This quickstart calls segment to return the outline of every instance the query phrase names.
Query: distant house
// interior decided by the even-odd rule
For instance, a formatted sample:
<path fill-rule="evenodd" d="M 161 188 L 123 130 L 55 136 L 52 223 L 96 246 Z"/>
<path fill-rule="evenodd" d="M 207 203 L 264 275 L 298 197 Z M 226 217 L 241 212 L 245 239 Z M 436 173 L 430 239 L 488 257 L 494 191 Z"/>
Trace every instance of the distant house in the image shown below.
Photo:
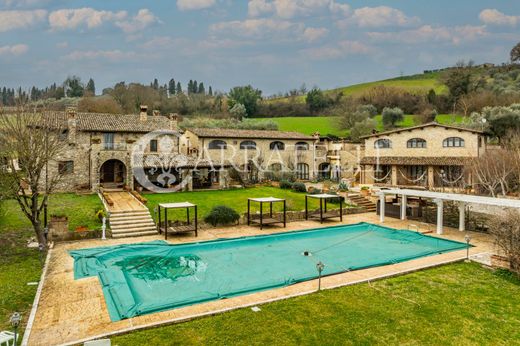
<path fill-rule="evenodd" d="M 451 187 L 472 183 L 472 178 L 468 166 L 472 160 L 482 155 L 486 150 L 486 138 L 481 131 L 454 126 L 442 125 L 434 122 L 422 125 L 382 132 L 363 137 L 365 144 L 365 153 L 360 162 L 361 166 L 361 172 L 360 183 L 369 184 L 428 188 Z"/>

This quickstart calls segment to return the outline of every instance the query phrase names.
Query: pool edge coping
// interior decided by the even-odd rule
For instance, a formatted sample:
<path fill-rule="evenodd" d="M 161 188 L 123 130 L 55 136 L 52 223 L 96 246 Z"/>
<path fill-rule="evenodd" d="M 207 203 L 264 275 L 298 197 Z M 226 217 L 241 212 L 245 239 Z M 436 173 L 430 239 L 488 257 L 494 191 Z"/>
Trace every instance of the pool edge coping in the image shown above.
<path fill-rule="evenodd" d="M 122 329 L 68 342 L 60 344 L 58 346 L 68 346 L 80 344 L 89 341 L 114 336 L 127 334 L 134 331 L 143 330 L 190 321 L 199 318 L 216 315 L 239 309 L 241 309 L 257 305 L 262 305 L 283 300 L 311 294 L 318 291 L 314 289 L 283 296 L 268 299 L 258 302 L 247 303 L 241 305 L 199 313 L 188 316 L 174 318 Z M 465 254 L 461 254 L 461 256 L 456 258 L 445 260 L 439 262 L 416 266 L 412 268 L 404 269 L 392 273 L 382 274 L 369 278 L 364 278 L 350 282 L 342 283 L 330 286 L 322 287 L 322 290 L 334 289 L 374 281 L 395 277 L 423 270 L 459 262 L 463 261 L 467 259 Z M 317 281 L 317 279 L 305 281 L 310 282 Z M 132 324 L 131 318 L 130 323 Z"/>

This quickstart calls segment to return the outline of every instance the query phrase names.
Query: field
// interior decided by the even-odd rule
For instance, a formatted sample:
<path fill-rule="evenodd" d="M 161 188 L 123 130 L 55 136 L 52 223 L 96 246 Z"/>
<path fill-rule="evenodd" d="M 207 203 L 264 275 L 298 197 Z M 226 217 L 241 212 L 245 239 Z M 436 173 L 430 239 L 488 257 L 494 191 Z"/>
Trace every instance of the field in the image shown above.
<path fill-rule="evenodd" d="M 448 92 L 447 88 L 440 80 L 440 73 L 436 72 L 437 73 L 418 74 L 409 76 L 405 76 L 384 80 L 357 84 L 323 91 L 326 93 L 335 93 L 342 92 L 346 96 L 358 96 L 372 88 L 378 86 L 382 86 L 400 88 L 414 94 L 426 94 L 432 89 L 438 94 L 444 94 Z M 268 102 L 283 102 L 288 101 L 288 98 L 277 98 L 268 100 Z M 305 96 L 299 96 L 295 99 L 299 102 L 305 102 Z"/>
<path fill-rule="evenodd" d="M 303 133 L 309 135 L 317 131 L 322 135 L 334 135 L 340 137 L 344 137 L 348 135 L 348 130 L 342 130 L 338 128 L 337 117 L 280 117 L 278 118 L 270 118 L 268 119 L 276 123 L 281 131 L 294 131 Z M 443 124 L 460 123 L 463 119 L 463 117 L 458 115 L 444 114 L 437 115 L 436 121 Z M 415 125 L 413 115 L 405 115 L 404 121 L 397 124 L 400 127 L 406 127 Z M 373 118 L 378 122 L 377 130 L 382 130 L 383 127 L 381 114 Z M 267 120 L 264 118 L 258 118 L 246 120 L 255 122 Z"/>
<path fill-rule="evenodd" d="M 141 331 L 112 338 L 112 344 L 121 346 L 143 344 L 166 345 L 264 345 L 268 344 L 289 345 L 316 345 L 324 343 L 334 345 L 502 345 L 518 344 L 520 340 L 520 320 L 517 309 L 520 304 L 520 281 L 501 272 L 495 273 L 476 264 L 459 263 L 422 271 L 386 280 L 323 291 L 313 294 L 262 305 L 259 313 L 247 308 L 179 324 Z"/>

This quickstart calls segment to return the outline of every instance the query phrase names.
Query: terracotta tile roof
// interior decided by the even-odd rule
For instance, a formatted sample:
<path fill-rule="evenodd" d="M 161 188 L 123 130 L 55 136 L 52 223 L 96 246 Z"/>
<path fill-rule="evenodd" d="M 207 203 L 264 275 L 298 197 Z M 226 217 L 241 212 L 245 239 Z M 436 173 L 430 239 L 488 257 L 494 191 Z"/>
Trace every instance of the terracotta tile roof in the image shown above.
<path fill-rule="evenodd" d="M 440 124 L 436 122 L 431 122 L 425 124 L 414 126 L 386 131 L 384 131 L 365 136 L 360 137 L 360 139 L 364 139 L 372 137 L 377 137 L 397 133 L 409 131 L 417 129 L 422 129 L 428 127 L 440 127 L 448 129 L 453 129 L 461 131 L 465 131 L 475 133 L 481 134 L 484 132 L 479 130 L 457 126 Z"/>
<path fill-rule="evenodd" d="M 141 121 L 139 115 L 104 114 L 102 113 L 76 113 L 75 118 L 78 131 L 93 132 L 123 132 L 144 133 L 156 130 L 170 130 L 170 120 L 164 116 L 148 116 L 146 121 Z M 64 129 L 68 127 L 67 122 L 68 117 L 66 112 L 49 112 L 45 114 L 56 126 Z"/>
<path fill-rule="evenodd" d="M 415 165 L 450 166 L 463 166 L 469 164 L 473 158 L 467 157 L 380 157 L 378 161 L 376 157 L 363 157 L 360 163 L 364 165 L 370 165 L 378 163 L 382 165 Z"/>
<path fill-rule="evenodd" d="M 274 131 L 270 130 L 255 130 L 233 129 L 204 128 L 188 128 L 187 130 L 195 134 L 200 137 L 219 138 L 244 138 L 267 139 L 293 139 L 310 140 L 314 140 L 314 137 L 306 135 L 296 132 Z"/>

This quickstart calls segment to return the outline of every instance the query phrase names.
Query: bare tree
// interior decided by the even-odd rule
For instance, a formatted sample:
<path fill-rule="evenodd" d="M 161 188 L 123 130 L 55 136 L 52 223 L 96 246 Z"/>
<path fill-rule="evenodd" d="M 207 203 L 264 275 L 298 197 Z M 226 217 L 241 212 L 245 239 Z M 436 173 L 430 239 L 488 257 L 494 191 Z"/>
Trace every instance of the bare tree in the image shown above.
<path fill-rule="evenodd" d="M 520 274 L 520 213 L 515 210 L 508 210 L 505 215 L 496 216 L 491 219 L 489 225 L 489 230 L 495 239 L 495 243 L 509 260 L 513 271 Z"/>
<path fill-rule="evenodd" d="M 0 167 L 0 178 L 3 183 L 5 197 L 15 199 L 18 203 L 22 212 L 30 220 L 40 244 L 46 245 L 41 216 L 51 194 L 60 178 L 60 174 L 56 171 L 53 175 L 48 169 L 49 163 L 56 160 L 65 144 L 60 141 L 61 130 L 60 125 L 53 116 L 26 112 L 22 109 L 10 114 L 0 113 L 0 152 L 3 158 L 3 163 Z"/>
<path fill-rule="evenodd" d="M 495 198 L 497 194 L 505 195 L 517 187 L 515 183 L 516 179 L 517 173 L 515 158 L 508 149 L 502 149 L 489 150 L 482 156 L 473 160 L 472 167 L 472 171 L 473 175 L 476 180 L 476 185 Z"/>

